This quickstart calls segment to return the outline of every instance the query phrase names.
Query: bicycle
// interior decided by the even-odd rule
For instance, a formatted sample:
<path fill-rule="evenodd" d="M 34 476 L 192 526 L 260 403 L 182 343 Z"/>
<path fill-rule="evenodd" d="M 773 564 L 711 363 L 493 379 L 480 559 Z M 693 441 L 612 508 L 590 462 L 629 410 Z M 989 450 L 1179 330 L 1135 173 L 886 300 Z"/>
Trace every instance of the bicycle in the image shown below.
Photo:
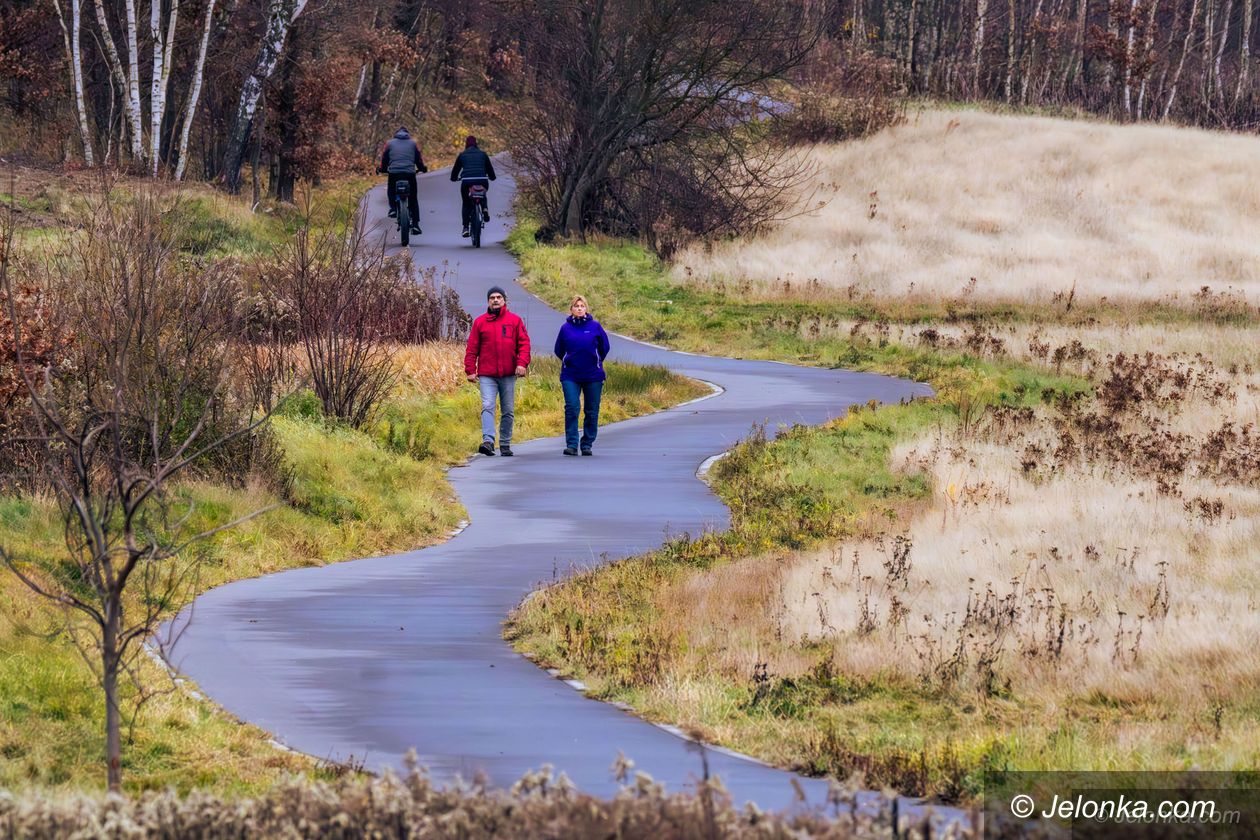
<path fill-rule="evenodd" d="M 399 180 L 395 189 L 395 195 L 397 211 L 397 222 L 400 233 L 401 244 L 405 247 L 409 245 L 412 223 L 410 216 L 409 192 L 411 187 L 406 180 Z"/>
<path fill-rule="evenodd" d="M 481 248 L 481 236 L 486 205 L 487 188 L 479 183 L 468 186 L 468 199 L 472 206 L 472 214 L 469 227 L 472 246 L 476 248 Z"/>

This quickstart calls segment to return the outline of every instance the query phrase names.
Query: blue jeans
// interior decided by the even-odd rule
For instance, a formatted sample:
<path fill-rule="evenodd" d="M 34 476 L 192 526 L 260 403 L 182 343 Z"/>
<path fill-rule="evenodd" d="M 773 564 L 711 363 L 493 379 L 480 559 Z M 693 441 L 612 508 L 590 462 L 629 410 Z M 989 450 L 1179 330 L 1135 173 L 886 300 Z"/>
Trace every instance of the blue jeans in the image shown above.
<path fill-rule="evenodd" d="M 501 377 L 482 376 L 478 379 L 482 404 L 481 419 L 483 441 L 495 442 L 495 405 L 497 396 L 501 411 L 499 427 L 499 446 L 510 446 L 514 424 L 515 385 L 517 377 L 513 375 Z"/>
<path fill-rule="evenodd" d="M 573 448 L 590 449 L 596 439 L 600 404 L 603 385 L 603 381 L 579 382 L 561 380 L 565 403 L 565 425 L 566 447 Z M 580 440 L 578 430 L 579 397 L 584 404 L 582 434 Z"/>

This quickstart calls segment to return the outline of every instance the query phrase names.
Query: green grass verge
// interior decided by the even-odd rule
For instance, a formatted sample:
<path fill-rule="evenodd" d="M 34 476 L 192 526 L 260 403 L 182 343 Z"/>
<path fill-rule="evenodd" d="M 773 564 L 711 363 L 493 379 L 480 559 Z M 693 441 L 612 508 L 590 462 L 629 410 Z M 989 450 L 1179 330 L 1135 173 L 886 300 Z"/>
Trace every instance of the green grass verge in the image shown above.
<path fill-rule="evenodd" d="M 1100 324 L 1202 324 L 1245 326 L 1260 324 L 1260 311 L 1235 297 L 1200 296 L 1191 308 L 1158 302 L 1120 305 L 1112 302 L 1051 305 L 996 304 L 957 298 L 928 303 L 847 299 L 843 290 L 819 288 L 816 303 L 795 299 L 763 301 L 741 299 L 738 285 L 708 288 L 675 282 L 659 259 L 636 243 L 595 239 L 589 243 L 540 248 L 533 239 L 537 224 L 524 218 L 510 234 L 507 245 L 517 255 L 530 290 L 554 306 L 566 307 L 573 294 L 590 295 L 592 308 L 606 324 L 636 337 L 692 352 L 713 352 L 723 355 L 903 373 L 926 382 L 926 374 L 939 367 L 933 352 L 888 346 L 873 354 L 870 346 L 829 335 L 839 323 L 850 320 L 909 324 L 985 322 L 1093 326 Z"/>
<path fill-rule="evenodd" d="M 283 501 L 266 489 L 200 481 L 182 484 L 179 495 L 195 504 L 192 528 L 210 528 L 274 503 L 281 506 L 201 544 L 200 588 L 280 570 L 402 550 L 433 543 L 452 530 L 465 515 L 445 477 L 445 468 L 466 459 L 480 439 L 476 387 L 467 384 L 437 396 L 404 390 L 384 407 L 373 426 L 361 431 L 323 422 L 313 395 L 298 395 L 274 420 L 272 426 L 293 479 L 290 497 Z M 0 789 L 46 788 L 87 789 L 103 787 L 103 707 L 91 673 L 61 629 L 57 614 L 8 574 L 0 575 Z M 238 723 L 210 703 L 196 701 L 181 691 L 158 697 L 146 706 L 124 750 L 125 787 L 130 791 L 168 787 L 248 794 L 267 788 L 288 772 L 312 771 L 312 761 L 273 749 L 262 731 Z M 607 422 L 655 410 L 707 393 L 707 387 L 660 369 L 611 364 L 601 419 Z M 61 521 L 49 499 L 0 497 L 0 539 L 17 554 L 53 562 L 61 548 Z M 563 403 L 553 359 L 536 362 L 518 403 L 518 440 L 563 432 Z M 150 680 L 158 679 L 157 667 L 146 668 Z"/>
<path fill-rule="evenodd" d="M 207 259 L 246 258 L 269 253 L 283 245 L 303 223 L 305 211 L 296 205 L 266 200 L 253 209 L 245 197 L 227 195 L 207 185 L 194 183 L 155 186 L 148 181 L 122 181 L 111 189 L 112 200 L 126 202 L 140 190 L 156 189 L 166 209 L 166 216 L 179 227 L 175 247 L 188 256 Z M 14 236 L 17 244 L 31 253 L 64 245 L 96 199 L 76 192 L 50 175 L 50 183 L 35 197 L 18 196 L 13 200 L 19 209 L 35 213 L 38 222 L 23 225 L 21 216 Z M 359 198 L 374 182 L 364 177 L 343 177 L 327 181 L 311 190 L 309 212 L 316 228 L 346 221 L 357 207 Z M 8 203 L 11 197 L 0 192 L 0 205 Z"/>

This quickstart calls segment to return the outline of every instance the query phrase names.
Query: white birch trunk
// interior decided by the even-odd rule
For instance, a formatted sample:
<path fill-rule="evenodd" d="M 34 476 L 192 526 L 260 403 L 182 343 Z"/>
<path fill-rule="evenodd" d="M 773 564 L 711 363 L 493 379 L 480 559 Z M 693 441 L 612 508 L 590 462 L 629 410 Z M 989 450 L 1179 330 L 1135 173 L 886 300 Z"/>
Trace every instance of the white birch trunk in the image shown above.
<path fill-rule="evenodd" d="M 101 39 L 112 74 L 120 89 L 126 90 L 126 78 L 113 37 L 103 10 L 103 0 L 93 0 L 93 4 L 96 20 L 101 33 Z"/>
<path fill-rule="evenodd" d="M 353 98 L 350 104 L 350 109 L 354 110 L 359 104 L 366 78 L 367 64 L 365 64 L 361 67 L 361 71 Z"/>
<path fill-rule="evenodd" d="M 1016 49 L 1016 21 L 1017 15 L 1016 0 L 1008 0 L 1008 27 L 1007 50 L 1007 62 L 1004 80 L 1004 98 L 1007 103 L 1012 102 Z"/>
<path fill-rule="evenodd" d="M 1210 106 L 1213 83 L 1213 55 L 1215 39 L 1215 6 L 1216 0 L 1205 0 L 1203 52 L 1202 60 L 1203 64 L 1201 93 L 1205 104 Z"/>
<path fill-rule="evenodd" d="M 94 157 L 84 99 L 84 91 L 81 52 L 80 48 L 82 11 L 81 0 L 70 0 L 72 19 L 71 33 L 72 61 L 72 72 L 76 105 L 83 145 L 86 165 L 90 167 L 94 166 Z"/>
<path fill-rule="evenodd" d="M 1149 55 L 1154 46 L 1157 8 L 1158 4 L 1157 0 L 1149 0 L 1150 4 L 1143 39 L 1141 43 L 1143 56 Z M 1148 68 L 1143 75 L 1139 90 L 1136 108 L 1137 119 L 1142 119 L 1144 115 L 1144 105 L 1149 81 L 1152 69 Z"/>
<path fill-rule="evenodd" d="M 973 42 L 972 91 L 972 96 L 979 97 L 979 86 L 983 53 L 985 26 L 988 7 L 988 0 L 976 0 L 976 17 L 974 25 Z"/>
<path fill-rule="evenodd" d="M 386 102 L 391 94 L 397 75 L 399 67 L 396 63 L 392 67 L 387 83 L 381 96 L 381 101 Z"/>
<path fill-rule="evenodd" d="M 150 11 L 150 34 L 152 41 L 152 67 L 149 103 L 150 113 L 149 156 L 150 175 L 156 176 L 160 160 L 161 128 L 165 110 L 165 93 L 167 42 L 166 33 L 162 25 L 162 0 L 151 0 Z"/>
<path fill-rule="evenodd" d="M 194 72 L 188 104 L 182 127 L 177 156 L 177 164 L 174 177 L 176 181 L 182 180 L 186 169 L 186 160 L 188 143 L 198 104 L 204 75 L 204 67 L 210 38 L 212 18 L 216 0 L 209 0 L 206 11 L 202 36 Z"/>
<path fill-rule="evenodd" d="M 173 67 L 173 49 L 175 41 L 180 0 L 172 0 L 165 41 L 163 64 L 162 92 L 163 114 L 164 119 L 166 107 L 169 103 L 169 86 L 170 78 Z M 155 144 L 155 157 L 159 156 L 161 147 L 160 138 Z M 159 119 L 158 126 L 160 131 L 163 121 Z"/>
<path fill-rule="evenodd" d="M 273 72 L 281 54 L 289 29 L 306 5 L 306 0 L 271 0 L 266 33 L 254 69 L 244 82 L 238 104 L 237 112 L 225 159 L 223 174 L 230 190 L 234 193 L 239 187 L 239 174 L 246 142 L 264 84 Z"/>
<path fill-rule="evenodd" d="M 75 100 L 77 116 L 86 165 L 90 167 L 95 165 L 83 93 L 83 82 L 80 43 L 80 29 L 81 9 L 80 0 L 70 0 L 72 20 L 68 29 L 59 0 L 52 0 L 63 35 L 64 45 L 71 68 L 71 90 Z"/>
<path fill-rule="evenodd" d="M 126 0 L 128 65 L 127 105 L 128 119 L 131 133 L 130 142 L 132 158 L 138 162 L 144 159 L 143 124 L 141 105 L 139 74 L 139 55 L 136 7 L 135 0 Z"/>
<path fill-rule="evenodd" d="M 1043 0 L 1036 0 L 1031 19 L 1030 32 L 1029 57 L 1022 71 L 1020 91 L 1020 103 L 1027 104 L 1030 81 L 1036 70 L 1038 50 L 1037 31 L 1041 18 L 1043 6 Z"/>
<path fill-rule="evenodd" d="M 1123 73 L 1123 100 L 1126 118 L 1131 120 L 1133 116 L 1132 100 L 1131 71 L 1133 60 L 1137 26 L 1135 14 L 1138 0 L 1130 0 L 1128 19 L 1128 33 L 1126 42 L 1125 63 Z"/>
<path fill-rule="evenodd" d="M 108 163 L 112 146 L 114 125 L 113 118 L 113 109 L 120 90 L 125 98 L 128 85 L 126 74 L 123 68 L 113 36 L 104 13 L 103 0 L 93 0 L 95 16 L 100 33 L 100 41 L 103 46 L 111 73 L 111 117 L 107 133 L 108 141 L 105 162 Z M 120 138 L 119 146 L 121 150 L 123 144 Z"/>
<path fill-rule="evenodd" d="M 1253 20 L 1253 0 L 1243 0 L 1243 15 L 1240 45 L 1240 54 L 1238 74 L 1234 98 L 1236 103 L 1241 100 L 1249 81 L 1250 69 L 1250 43 Z"/>
<path fill-rule="evenodd" d="M 1077 16 L 1079 23 L 1077 30 L 1077 36 L 1073 59 L 1069 66 L 1069 71 L 1065 76 L 1065 83 L 1063 87 L 1064 98 L 1066 98 L 1068 90 L 1068 80 L 1075 82 L 1084 71 L 1084 57 L 1086 41 L 1086 26 L 1088 15 L 1088 6 L 1089 0 L 1079 0 Z"/>
<path fill-rule="evenodd" d="M 1213 66 L 1213 89 L 1219 98 L 1223 97 L 1222 61 L 1225 51 L 1229 31 L 1233 0 L 1226 0 L 1221 19 L 1221 27 L 1219 39 L 1219 45 L 1215 55 Z"/>
<path fill-rule="evenodd" d="M 1106 64 L 1106 71 L 1104 80 L 1108 101 L 1108 114 L 1110 115 L 1115 102 L 1114 88 L 1115 74 L 1115 65 L 1109 54 Z M 1117 0 L 1107 0 L 1106 4 L 1107 18 L 1107 30 L 1109 37 L 1109 43 L 1114 44 L 1119 36 L 1114 13 L 1114 7 Z"/>
<path fill-rule="evenodd" d="M 1195 29 L 1195 22 L 1197 17 L 1200 0 L 1192 0 L 1192 6 L 1188 17 L 1186 31 L 1180 56 L 1172 78 L 1169 91 L 1162 114 L 1162 120 L 1167 120 L 1174 105 L 1180 80 Z"/>

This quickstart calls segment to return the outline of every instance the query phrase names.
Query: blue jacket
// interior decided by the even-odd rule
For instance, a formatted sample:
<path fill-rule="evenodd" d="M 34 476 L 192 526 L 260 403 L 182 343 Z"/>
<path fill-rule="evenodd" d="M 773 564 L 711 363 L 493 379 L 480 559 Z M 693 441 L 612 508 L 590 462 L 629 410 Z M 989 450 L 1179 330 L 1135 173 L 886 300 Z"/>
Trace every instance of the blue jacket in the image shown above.
<path fill-rule="evenodd" d="M 587 382 L 604 381 L 606 377 L 602 364 L 610 349 L 609 338 L 603 327 L 589 315 L 579 319 L 569 316 L 561 327 L 556 339 L 554 350 L 556 356 L 562 360 L 561 381 Z"/>

